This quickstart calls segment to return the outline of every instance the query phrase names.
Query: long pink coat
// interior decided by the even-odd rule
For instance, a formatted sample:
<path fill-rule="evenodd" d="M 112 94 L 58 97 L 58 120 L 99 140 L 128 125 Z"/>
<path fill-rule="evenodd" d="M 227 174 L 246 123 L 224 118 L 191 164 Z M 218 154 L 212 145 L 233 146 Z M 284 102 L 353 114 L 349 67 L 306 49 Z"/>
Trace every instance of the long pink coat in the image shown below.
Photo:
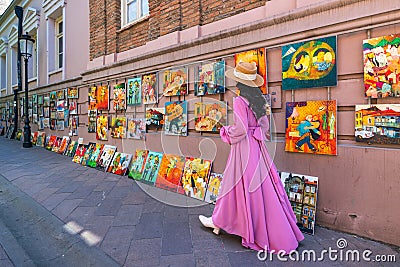
<path fill-rule="evenodd" d="M 223 141 L 231 145 L 230 153 L 225 171 L 221 190 L 212 217 L 214 224 L 225 231 L 242 237 L 242 245 L 255 250 L 279 251 L 283 250 L 288 253 L 297 248 L 298 244 L 304 237 L 296 224 L 296 219 L 274 164 L 269 155 L 264 141 L 265 131 L 269 126 L 268 118 L 264 116 L 257 121 L 245 98 L 239 96 L 234 99 L 233 107 L 234 111 L 234 125 L 226 126 L 221 129 L 220 134 Z"/>

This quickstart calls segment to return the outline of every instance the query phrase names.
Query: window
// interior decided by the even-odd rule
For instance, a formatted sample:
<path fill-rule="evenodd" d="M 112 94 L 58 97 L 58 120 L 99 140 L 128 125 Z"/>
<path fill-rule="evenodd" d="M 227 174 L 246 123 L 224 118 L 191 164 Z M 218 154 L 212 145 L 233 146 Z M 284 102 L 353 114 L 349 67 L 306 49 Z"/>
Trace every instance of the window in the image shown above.
<path fill-rule="evenodd" d="M 31 36 L 35 41 L 33 44 L 32 51 L 32 56 L 30 60 L 28 62 L 28 79 L 31 79 L 37 77 L 37 36 L 32 34 L 33 33 L 29 33 Z"/>
<path fill-rule="evenodd" d="M 148 0 L 122 0 L 122 11 L 121 9 L 122 17 L 122 25 L 125 25 L 138 20 L 148 15 L 149 13 L 149 9 Z"/>
<path fill-rule="evenodd" d="M 3 89 L 7 87 L 6 75 L 7 73 L 6 66 L 6 55 L 5 53 L 1 55 L 0 56 L 0 75 L 1 73 L 0 80 L 0 89 Z"/>
<path fill-rule="evenodd" d="M 55 28 L 55 37 L 56 43 L 55 45 L 56 49 L 56 67 L 58 68 L 62 68 L 63 66 L 63 22 L 62 18 L 58 18 L 55 23 L 56 23 Z"/>

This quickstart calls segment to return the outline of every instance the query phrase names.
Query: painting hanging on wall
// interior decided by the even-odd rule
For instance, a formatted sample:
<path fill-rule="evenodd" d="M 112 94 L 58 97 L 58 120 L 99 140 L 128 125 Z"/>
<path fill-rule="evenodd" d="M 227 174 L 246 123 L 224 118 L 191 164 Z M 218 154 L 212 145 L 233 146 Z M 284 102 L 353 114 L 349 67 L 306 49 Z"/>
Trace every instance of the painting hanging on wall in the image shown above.
<path fill-rule="evenodd" d="M 110 129 L 111 137 L 120 139 L 122 138 L 126 138 L 126 117 L 115 117 L 111 119 L 113 120 L 112 121 Z"/>
<path fill-rule="evenodd" d="M 64 100 L 65 96 L 64 90 L 58 90 L 57 93 L 57 99 L 60 100 Z"/>
<path fill-rule="evenodd" d="M 125 83 L 120 83 L 115 85 L 114 84 L 113 93 L 113 107 L 115 111 L 124 111 L 126 108 L 126 92 Z"/>
<path fill-rule="evenodd" d="M 50 97 L 48 96 L 44 96 L 43 99 L 43 106 L 45 107 L 49 107 L 50 105 Z"/>
<path fill-rule="evenodd" d="M 96 126 L 97 114 L 97 110 L 95 109 L 91 110 L 88 110 L 88 133 L 95 133 L 96 131 Z"/>
<path fill-rule="evenodd" d="M 95 86 L 93 86 L 88 89 L 88 99 L 89 103 L 88 106 L 88 110 L 92 110 L 97 109 L 97 87 Z"/>
<path fill-rule="evenodd" d="M 286 103 L 286 131 L 285 136 L 286 140 L 285 151 L 291 152 L 308 153 L 331 155 L 337 155 L 337 111 L 336 100 L 326 100 L 324 101 L 289 102 Z"/>
<path fill-rule="evenodd" d="M 136 105 L 141 104 L 142 100 L 141 78 L 142 77 L 134 77 L 136 78 L 128 79 L 127 82 L 127 105 Z"/>
<path fill-rule="evenodd" d="M 143 99 L 143 104 L 154 104 L 158 102 L 158 93 L 157 82 L 157 78 L 156 74 L 148 74 L 142 76 L 142 86 L 141 84 Z"/>
<path fill-rule="evenodd" d="M 284 46 L 282 48 L 282 89 L 286 90 L 306 88 L 322 87 L 337 86 L 336 37 L 337 36 L 332 36 L 305 42 L 301 42 Z"/>
<path fill-rule="evenodd" d="M 204 201 L 215 204 L 216 201 L 220 190 L 223 178 L 223 174 L 215 173 L 212 172 L 210 175 L 207 190 Z"/>
<path fill-rule="evenodd" d="M 72 136 L 77 136 L 78 134 L 79 117 L 75 115 L 69 117 L 69 135 Z"/>
<path fill-rule="evenodd" d="M 227 103 L 222 101 L 216 102 L 196 102 L 194 110 L 195 114 L 195 127 L 196 131 L 214 132 L 218 133 L 223 126 L 227 125 Z"/>
<path fill-rule="evenodd" d="M 164 154 L 162 158 L 155 185 L 156 187 L 164 189 L 175 192 L 177 192 L 185 163 L 185 157 L 176 155 L 168 154 Z"/>
<path fill-rule="evenodd" d="M 56 101 L 57 99 L 57 92 L 55 91 L 53 91 L 49 93 L 50 101 Z"/>
<path fill-rule="evenodd" d="M 165 108 L 161 108 L 154 107 L 150 108 L 146 108 L 146 130 L 157 129 L 162 129 L 164 125 Z"/>
<path fill-rule="evenodd" d="M 317 202 L 318 182 L 318 177 L 311 176 L 284 172 L 280 172 L 280 177 L 283 184 L 289 200 L 297 220 L 297 224 L 300 230 L 313 235 L 315 227 L 316 207 Z"/>
<path fill-rule="evenodd" d="M 363 40 L 364 77 L 365 96 L 373 98 L 400 97 L 400 61 L 399 63 L 400 55 L 400 34 L 394 34 L 390 35 Z"/>
<path fill-rule="evenodd" d="M 209 180 L 209 175 L 211 168 L 211 161 L 198 158 L 186 157 L 184 168 L 179 187 L 178 188 L 178 192 L 186 195 L 200 200 L 204 200 Z"/>
<path fill-rule="evenodd" d="M 135 152 L 135 154 L 132 160 L 132 164 L 129 172 L 128 177 L 132 178 L 136 180 L 140 180 L 142 176 L 142 172 L 143 173 L 146 161 L 149 151 L 144 149 L 137 149 Z"/>
<path fill-rule="evenodd" d="M 257 73 L 262 76 L 264 80 L 264 84 L 259 87 L 263 94 L 264 94 L 268 93 L 267 86 L 266 87 L 267 82 L 266 65 L 266 52 L 265 48 L 258 48 L 260 49 L 255 49 L 235 54 L 234 58 L 235 62 L 235 66 L 236 66 L 238 62 L 242 61 L 243 62 L 254 62 L 257 66 Z"/>
<path fill-rule="evenodd" d="M 187 81 L 188 74 L 187 70 L 188 71 L 186 67 L 180 67 L 182 68 L 177 68 L 169 70 L 165 70 L 161 75 L 163 84 L 163 92 L 164 96 L 169 96 L 186 95 L 188 90 Z"/>
<path fill-rule="evenodd" d="M 97 94 L 97 109 L 100 111 L 108 111 L 109 109 L 109 89 L 108 85 L 99 85 L 96 90 Z"/>
<path fill-rule="evenodd" d="M 37 104 L 38 102 L 38 105 L 43 105 L 44 104 L 44 100 L 43 97 L 45 96 L 41 95 L 38 95 L 37 102 L 38 100 Z"/>
<path fill-rule="evenodd" d="M 69 106 L 68 104 L 69 114 L 73 115 L 76 115 L 77 113 L 77 101 L 75 100 L 69 100 Z"/>
<path fill-rule="evenodd" d="M 78 99 L 79 97 L 79 93 L 78 88 L 73 87 L 69 87 L 68 89 L 67 87 L 67 98 L 70 99 Z"/>
<path fill-rule="evenodd" d="M 204 64 L 198 67 L 198 75 L 194 84 L 195 88 L 195 96 L 202 96 L 212 94 L 225 93 L 225 61 L 221 61 Z"/>
<path fill-rule="evenodd" d="M 187 136 L 187 101 L 175 101 L 171 102 L 165 102 L 165 124 L 164 126 L 165 134 L 170 135 L 176 135 Z"/>
<path fill-rule="evenodd" d="M 149 151 L 144 168 L 142 174 L 141 178 L 140 180 L 146 183 L 153 185 L 156 181 L 157 176 L 162 158 L 163 154 L 158 152 L 150 151 Z"/>
<path fill-rule="evenodd" d="M 145 139 L 146 127 L 146 119 L 142 118 L 128 118 L 127 121 L 128 119 L 127 125 L 128 123 L 127 137 L 132 139 L 143 140 Z"/>
<path fill-rule="evenodd" d="M 374 104 L 370 105 L 355 105 L 355 135 L 356 141 L 361 142 L 383 144 L 400 144 L 400 104 Z"/>
<path fill-rule="evenodd" d="M 107 136 L 108 132 L 108 116 L 106 115 L 98 115 L 96 121 L 96 139 L 98 140 L 102 140 L 106 141 L 108 138 Z"/>

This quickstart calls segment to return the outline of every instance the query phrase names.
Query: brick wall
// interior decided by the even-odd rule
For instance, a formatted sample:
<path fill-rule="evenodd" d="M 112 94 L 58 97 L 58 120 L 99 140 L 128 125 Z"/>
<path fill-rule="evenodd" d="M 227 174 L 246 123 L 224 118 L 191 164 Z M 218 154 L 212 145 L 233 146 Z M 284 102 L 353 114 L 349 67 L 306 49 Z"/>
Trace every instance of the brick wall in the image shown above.
<path fill-rule="evenodd" d="M 266 0 L 250 0 L 246 1 L 230 0 L 149 0 L 149 5 L 150 15 L 148 19 L 121 30 L 121 0 L 90 0 L 90 59 L 113 53 L 122 52 L 143 45 L 147 42 L 172 32 L 186 29 L 198 25 L 204 25 L 210 23 L 265 5 Z"/>

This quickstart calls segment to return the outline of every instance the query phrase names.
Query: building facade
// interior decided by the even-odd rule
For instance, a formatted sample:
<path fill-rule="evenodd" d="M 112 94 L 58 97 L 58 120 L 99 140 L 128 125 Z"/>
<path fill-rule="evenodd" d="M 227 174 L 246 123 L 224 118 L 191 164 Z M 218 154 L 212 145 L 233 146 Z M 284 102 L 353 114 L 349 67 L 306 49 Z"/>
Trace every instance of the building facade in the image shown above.
<path fill-rule="evenodd" d="M 400 246 L 398 220 L 400 212 L 395 206 L 400 190 L 400 185 L 395 174 L 400 166 L 397 156 L 399 151 L 397 145 L 371 145 L 355 142 L 355 104 L 400 103 L 396 98 L 368 99 L 364 93 L 363 39 L 400 33 L 400 7 L 397 1 L 374 0 L 324 1 L 313 0 L 247 1 L 171 0 L 167 1 L 151 0 L 146 1 L 112 0 L 97 1 L 89 0 L 90 10 L 86 9 L 85 1 L 37 1 L 40 16 L 37 49 L 37 79 L 30 82 L 33 93 L 42 94 L 69 87 L 79 87 L 78 111 L 79 121 L 77 138 L 82 137 L 86 143 L 90 141 L 115 145 L 124 152 L 133 153 L 138 147 L 160 152 L 213 159 L 213 172 L 223 172 L 230 148 L 220 140 L 218 134 L 199 132 L 195 130 L 194 104 L 200 100 L 195 94 L 196 71 L 204 63 L 224 60 L 226 67 L 234 67 L 236 53 L 253 49 L 265 48 L 267 89 L 272 98 L 273 140 L 267 144 L 278 170 L 319 177 L 318 203 L 316 213 L 316 224 Z M 157 104 L 128 106 L 123 112 L 117 112 L 112 109 L 99 112 L 114 118 L 120 116 L 145 118 L 145 107 L 164 107 L 167 102 L 187 100 L 188 104 L 188 136 L 169 136 L 158 130 L 148 131 L 145 141 L 110 138 L 106 141 L 97 141 L 94 133 L 88 133 L 88 101 L 90 88 L 105 85 L 111 88 L 132 78 L 151 73 L 159 73 L 185 66 L 188 70 L 188 94 L 177 96 L 162 96 L 163 76 L 158 76 L 159 100 Z M 337 100 L 337 132 L 332 134 L 338 136 L 337 155 L 322 155 L 285 152 L 285 105 L 289 102 L 311 100 Z M 300 90 L 282 90 L 282 46 L 331 36 L 335 36 L 337 41 L 337 85 L 328 87 L 305 88 Z M 1 32 L 0 55 L 6 54 L 6 66 L 13 69 L 12 61 L 13 26 Z M 65 20 L 64 36 L 65 48 L 62 53 L 46 41 L 45 36 L 57 32 L 58 19 L 61 15 Z M 235 83 L 226 79 L 225 83 L 226 93 L 207 96 L 208 99 L 226 101 L 231 108 Z M 1 78 L 2 100 L 9 96 L 14 84 L 12 73 L 6 72 L 6 84 Z M 52 131 L 45 129 L 47 133 L 66 135 L 67 131 Z M 229 110 L 228 122 L 232 123 L 232 110 Z M 67 3 L 53 9 L 53 3 Z M 35 5 L 32 0 L 24 9 Z M 13 17 L 8 9 L 8 17 Z M 82 12 L 81 17 L 75 12 Z M 47 53 L 55 54 L 54 58 Z"/>

